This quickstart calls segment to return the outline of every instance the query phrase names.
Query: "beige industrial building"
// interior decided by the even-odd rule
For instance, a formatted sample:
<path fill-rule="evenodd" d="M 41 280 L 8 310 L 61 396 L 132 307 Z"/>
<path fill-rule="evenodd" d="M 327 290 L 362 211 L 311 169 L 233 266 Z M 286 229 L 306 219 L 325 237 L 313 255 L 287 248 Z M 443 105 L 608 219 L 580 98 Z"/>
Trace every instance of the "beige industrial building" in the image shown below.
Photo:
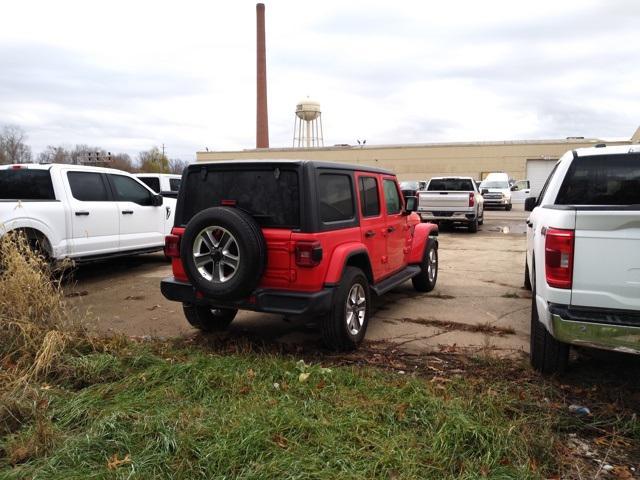
<path fill-rule="evenodd" d="M 558 140 L 539 140 L 412 144 L 398 145 L 337 145 L 332 147 L 251 149 L 239 151 L 217 151 L 197 152 L 197 161 L 212 161 L 250 159 L 310 159 L 341 162 L 377 166 L 394 171 L 400 180 L 422 180 L 441 175 L 462 175 L 482 179 L 490 172 L 501 171 L 507 172 L 513 179 L 530 179 L 533 195 L 539 191 L 556 160 L 567 151 L 575 148 L 590 147 L 602 143 L 609 145 L 626 145 L 640 143 L 640 126 L 629 140 L 608 141 L 600 139 L 574 137 Z"/>

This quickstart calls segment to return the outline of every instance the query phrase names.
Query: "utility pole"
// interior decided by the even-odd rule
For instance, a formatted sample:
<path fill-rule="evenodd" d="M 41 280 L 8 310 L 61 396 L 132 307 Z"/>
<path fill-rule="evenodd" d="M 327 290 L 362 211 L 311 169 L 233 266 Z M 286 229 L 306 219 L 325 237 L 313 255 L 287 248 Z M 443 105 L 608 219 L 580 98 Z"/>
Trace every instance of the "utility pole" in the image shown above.
<path fill-rule="evenodd" d="M 161 173 L 164 173 L 164 168 L 165 150 L 165 145 L 163 142 L 162 146 L 162 150 L 161 167 Z"/>

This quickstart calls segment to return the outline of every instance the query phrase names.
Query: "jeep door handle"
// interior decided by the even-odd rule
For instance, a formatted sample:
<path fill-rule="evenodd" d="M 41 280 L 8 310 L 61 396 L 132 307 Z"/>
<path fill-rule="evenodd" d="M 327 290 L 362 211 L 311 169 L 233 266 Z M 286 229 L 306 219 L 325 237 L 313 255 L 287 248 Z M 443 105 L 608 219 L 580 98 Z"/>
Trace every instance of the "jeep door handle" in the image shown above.
<path fill-rule="evenodd" d="M 396 230 L 395 227 L 392 226 L 387 228 L 387 232 L 390 233 L 394 232 Z"/>
<path fill-rule="evenodd" d="M 365 232 L 365 237 L 368 238 L 374 237 L 376 234 L 373 230 L 369 230 Z"/>
<path fill-rule="evenodd" d="M 131 210 L 123 210 L 122 213 L 124 215 L 132 214 L 135 213 Z"/>
<path fill-rule="evenodd" d="M 77 216 L 87 216 L 91 213 L 87 211 L 76 211 L 75 214 Z"/>

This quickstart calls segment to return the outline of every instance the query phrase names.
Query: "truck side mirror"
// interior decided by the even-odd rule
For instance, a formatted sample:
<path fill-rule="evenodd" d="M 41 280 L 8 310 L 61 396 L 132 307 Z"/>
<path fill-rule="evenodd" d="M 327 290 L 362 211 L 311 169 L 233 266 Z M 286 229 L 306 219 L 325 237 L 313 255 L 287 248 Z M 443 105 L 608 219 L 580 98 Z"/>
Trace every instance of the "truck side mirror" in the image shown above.
<path fill-rule="evenodd" d="M 517 185 L 515 185 L 511 187 L 511 191 L 518 191 L 519 189 Z"/>
<path fill-rule="evenodd" d="M 406 203 L 405 210 L 405 214 L 409 214 L 413 212 L 417 211 L 417 197 L 415 196 L 407 196 L 405 199 Z"/>
<path fill-rule="evenodd" d="M 163 196 L 158 194 L 154 194 L 153 197 L 152 202 L 153 206 L 154 206 L 158 207 L 163 205 Z"/>
<path fill-rule="evenodd" d="M 528 212 L 531 212 L 536 207 L 537 199 L 536 197 L 529 197 L 525 199 L 524 210 Z"/>

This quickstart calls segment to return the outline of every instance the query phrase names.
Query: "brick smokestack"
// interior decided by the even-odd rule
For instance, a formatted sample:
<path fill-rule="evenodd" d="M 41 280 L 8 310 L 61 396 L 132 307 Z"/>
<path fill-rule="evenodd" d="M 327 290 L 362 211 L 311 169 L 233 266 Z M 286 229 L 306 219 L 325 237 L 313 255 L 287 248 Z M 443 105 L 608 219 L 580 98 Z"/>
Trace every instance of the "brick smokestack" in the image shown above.
<path fill-rule="evenodd" d="M 256 4 L 257 22 L 257 112 L 256 135 L 256 148 L 269 148 L 268 120 L 267 99 L 266 68 L 265 26 L 265 5 L 261 3 Z"/>

